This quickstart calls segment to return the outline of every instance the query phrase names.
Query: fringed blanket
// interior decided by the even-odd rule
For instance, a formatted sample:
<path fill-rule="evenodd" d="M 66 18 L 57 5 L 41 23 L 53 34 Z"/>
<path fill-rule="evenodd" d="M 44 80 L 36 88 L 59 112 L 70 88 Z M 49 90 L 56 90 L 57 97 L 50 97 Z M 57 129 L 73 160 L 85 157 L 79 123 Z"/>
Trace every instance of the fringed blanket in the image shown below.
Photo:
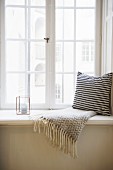
<path fill-rule="evenodd" d="M 79 136 L 82 130 L 89 118 L 95 115 L 96 113 L 92 111 L 86 111 L 70 108 L 68 108 L 66 109 L 54 111 L 48 111 L 47 113 L 40 115 L 39 115 L 32 117 L 34 121 L 34 130 L 36 133 L 37 129 L 39 133 L 43 131 L 53 146 L 59 149 L 65 153 L 70 154 L 74 159 L 77 155 L 76 148 L 76 143 Z"/>

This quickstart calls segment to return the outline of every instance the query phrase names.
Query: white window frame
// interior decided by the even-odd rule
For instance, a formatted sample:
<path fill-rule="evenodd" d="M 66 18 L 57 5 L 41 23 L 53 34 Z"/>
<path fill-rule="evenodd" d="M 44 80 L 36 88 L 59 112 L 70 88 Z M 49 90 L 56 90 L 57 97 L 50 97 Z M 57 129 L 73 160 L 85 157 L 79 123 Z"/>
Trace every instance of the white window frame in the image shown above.
<path fill-rule="evenodd" d="M 102 20 L 103 18 L 102 23 L 102 74 L 108 73 L 109 72 L 113 72 L 113 1 L 111 0 L 103 0 L 102 13 Z"/>
<path fill-rule="evenodd" d="M 49 109 L 55 108 L 53 109 L 64 108 L 69 106 L 71 105 L 61 104 L 55 104 L 55 68 L 53 64 L 55 61 L 55 37 L 53 33 L 54 32 L 55 34 L 55 1 L 53 0 L 49 0 L 48 3 L 49 3 L 46 12 L 47 12 L 46 15 L 48 15 L 50 19 L 53 23 L 49 23 L 46 17 L 47 28 L 46 33 L 46 37 L 50 37 L 50 39 L 49 43 L 46 44 L 46 59 L 47 63 L 46 71 L 47 75 L 46 84 L 48 84 L 46 87 L 46 104 L 43 105 L 43 104 L 37 106 L 31 104 L 31 108 L 34 109 L 46 109 L 51 108 Z M 5 81 L 5 74 L 4 76 L 5 70 L 5 51 L 4 32 L 5 34 L 4 27 L 4 12 L 4 0 L 1 0 L 0 3 L 0 10 L 1 8 L 0 19 L 0 42 L 1 46 L 0 47 L 0 66 L 1 70 L 0 71 L 1 72 L 0 83 L 0 105 L 1 103 L 0 108 L 3 109 L 15 109 L 15 107 L 16 106 L 12 105 L 9 106 L 5 104 L 5 97 L 4 93 L 5 89 L 5 84 L 1 83 Z M 101 14 L 102 8 L 101 10 L 102 2 L 101 0 L 96 0 L 96 24 L 95 31 L 96 29 L 95 46 L 95 75 L 100 75 L 101 69 Z M 16 100 L 16 95 L 15 97 L 15 102 Z M 51 6 L 52 8 L 49 7 Z M 48 81 L 51 80 L 53 81 Z"/>

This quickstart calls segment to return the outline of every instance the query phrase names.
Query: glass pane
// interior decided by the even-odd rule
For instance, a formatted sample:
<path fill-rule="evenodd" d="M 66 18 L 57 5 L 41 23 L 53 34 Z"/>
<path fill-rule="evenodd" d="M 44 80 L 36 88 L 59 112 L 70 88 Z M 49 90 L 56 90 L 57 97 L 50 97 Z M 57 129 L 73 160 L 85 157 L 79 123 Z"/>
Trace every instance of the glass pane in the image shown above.
<path fill-rule="evenodd" d="M 18 41 L 20 42 L 13 42 L 9 41 L 11 42 L 8 41 L 6 45 L 6 70 L 9 71 L 24 71 L 25 69 L 25 63 L 26 65 L 25 58 L 25 46 L 24 42 Z"/>
<path fill-rule="evenodd" d="M 45 103 L 45 74 L 41 74 L 37 73 L 39 74 L 33 74 L 31 75 L 30 84 L 30 94 L 32 103 L 37 103 L 35 104 L 41 103 Z"/>
<path fill-rule="evenodd" d="M 64 68 L 64 73 L 65 72 L 72 72 L 73 70 L 73 66 L 74 50 L 74 43 L 70 42 L 66 42 L 62 43 L 61 42 L 57 42 L 56 47 L 56 72 L 61 72 L 63 71 L 62 68 Z M 64 65 L 62 65 L 62 60 L 64 61 Z"/>
<path fill-rule="evenodd" d="M 56 104 L 61 104 L 63 101 L 62 102 L 63 98 L 62 93 L 63 95 L 62 86 L 62 75 L 60 74 L 56 74 L 56 78 L 55 89 L 55 96 Z"/>
<path fill-rule="evenodd" d="M 6 77 L 6 102 L 11 103 L 15 103 L 16 101 L 16 97 L 19 96 L 24 96 L 25 94 L 25 74 L 7 74 Z M 16 104 L 15 105 L 16 107 Z"/>
<path fill-rule="evenodd" d="M 59 9 L 57 9 L 56 12 L 56 39 L 63 39 L 63 10 Z"/>
<path fill-rule="evenodd" d="M 31 38 L 38 39 L 44 39 L 45 35 L 45 27 L 46 29 L 45 22 L 45 9 L 39 9 L 41 8 L 37 9 L 39 8 L 34 9 L 36 8 L 32 9 L 31 10 Z"/>
<path fill-rule="evenodd" d="M 43 71 L 41 72 L 45 71 L 45 41 L 44 43 L 42 42 L 33 42 L 31 43 L 31 47 L 30 62 L 30 69 L 33 71 Z"/>
<path fill-rule="evenodd" d="M 92 74 L 94 73 L 94 65 L 95 59 L 94 61 L 95 55 L 95 49 L 94 42 L 77 42 L 76 45 L 76 71 L 80 71 L 85 73 Z"/>
<path fill-rule="evenodd" d="M 74 10 L 70 9 L 65 9 L 64 12 L 64 39 L 71 40 L 75 39 L 74 38 Z"/>
<path fill-rule="evenodd" d="M 112 2 L 112 13 L 113 11 L 113 0 Z"/>
<path fill-rule="evenodd" d="M 77 40 L 94 40 L 95 36 L 95 10 L 91 9 L 77 9 L 76 14 L 76 36 Z"/>
<path fill-rule="evenodd" d="M 64 93 L 63 99 L 64 97 L 64 103 L 67 104 L 71 104 L 72 106 L 73 98 L 73 87 L 74 89 L 73 84 L 73 75 L 69 74 L 66 75 L 65 73 L 64 78 L 64 91 L 63 95 Z M 70 83 L 67 83 L 68 82 Z"/>
<path fill-rule="evenodd" d="M 36 6 L 34 5 L 39 6 L 45 6 L 45 0 L 30 0 L 30 4 Z"/>
<path fill-rule="evenodd" d="M 111 55 L 112 50 L 112 46 L 110 45 L 113 45 L 109 42 L 112 42 L 112 24 L 111 20 L 107 20 L 106 25 L 106 70 L 110 70 L 111 69 L 110 65 L 111 67 L 111 59 L 112 53 Z"/>
<path fill-rule="evenodd" d="M 112 12 L 112 5 L 113 1 L 112 0 L 108 0 L 108 6 L 107 4 L 108 10 L 107 8 L 108 13 L 108 17 Z"/>
<path fill-rule="evenodd" d="M 61 72 L 62 70 L 62 53 L 63 47 L 63 43 L 59 42 L 57 42 L 56 45 L 56 50 L 55 48 L 56 54 L 56 66 L 55 69 L 56 67 L 56 72 Z"/>
<path fill-rule="evenodd" d="M 76 6 L 79 7 L 95 7 L 95 0 L 76 0 Z"/>
<path fill-rule="evenodd" d="M 74 60 L 73 62 L 74 56 L 74 43 L 72 42 L 65 42 L 64 45 L 64 71 L 67 72 L 72 72 L 73 71 L 73 67 L 74 63 L 73 65 Z"/>
<path fill-rule="evenodd" d="M 56 9 L 56 39 L 60 39 L 73 40 L 74 38 L 74 10 L 72 9 Z"/>
<path fill-rule="evenodd" d="M 25 4 L 25 0 L 5 0 L 6 5 L 24 5 Z"/>
<path fill-rule="evenodd" d="M 106 9 L 105 8 L 106 12 L 106 18 L 108 15 L 108 0 L 106 0 L 105 3 L 105 7 Z"/>
<path fill-rule="evenodd" d="M 10 7 L 6 8 L 6 22 L 5 20 L 6 26 L 6 38 L 17 38 L 22 39 L 20 38 L 25 38 L 25 10 L 22 8 L 8 8 Z"/>
<path fill-rule="evenodd" d="M 60 103 L 68 104 L 72 104 L 73 98 L 73 87 L 74 89 L 73 84 L 73 75 L 70 74 L 66 75 L 57 74 L 56 77 L 55 92 L 56 104 L 62 104 Z M 63 89 L 62 87 L 63 85 Z M 67 83 L 68 82 L 70 83 Z"/>
<path fill-rule="evenodd" d="M 56 7 L 63 7 L 61 6 L 66 7 L 73 7 L 74 5 L 74 0 L 56 0 Z"/>

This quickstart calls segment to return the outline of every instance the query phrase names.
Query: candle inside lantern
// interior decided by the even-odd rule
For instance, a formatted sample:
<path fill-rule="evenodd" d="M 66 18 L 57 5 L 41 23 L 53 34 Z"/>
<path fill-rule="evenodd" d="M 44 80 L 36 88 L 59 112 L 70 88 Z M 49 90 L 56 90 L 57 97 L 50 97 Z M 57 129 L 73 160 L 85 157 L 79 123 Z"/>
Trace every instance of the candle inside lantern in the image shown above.
<path fill-rule="evenodd" d="M 26 103 L 22 103 L 21 106 L 21 113 L 23 114 L 27 113 L 27 104 Z"/>

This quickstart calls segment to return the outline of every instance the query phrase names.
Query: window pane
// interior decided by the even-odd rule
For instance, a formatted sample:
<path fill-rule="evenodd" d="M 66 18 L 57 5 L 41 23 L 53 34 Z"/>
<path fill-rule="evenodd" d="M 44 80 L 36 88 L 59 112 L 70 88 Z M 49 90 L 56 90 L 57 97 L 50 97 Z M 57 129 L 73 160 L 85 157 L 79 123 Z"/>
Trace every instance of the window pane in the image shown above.
<path fill-rule="evenodd" d="M 71 40 L 75 39 L 74 38 L 74 10 L 70 9 L 72 10 L 68 9 L 65 9 L 64 12 L 64 39 Z"/>
<path fill-rule="evenodd" d="M 25 0 L 5 0 L 6 5 L 24 5 L 25 4 Z"/>
<path fill-rule="evenodd" d="M 63 39 L 63 10 L 59 9 L 57 9 L 56 12 L 56 39 Z"/>
<path fill-rule="evenodd" d="M 6 70 L 9 71 L 25 71 L 25 64 L 27 64 L 25 61 L 25 46 L 24 42 L 18 41 L 20 42 L 12 41 L 13 42 L 9 41 L 6 43 Z"/>
<path fill-rule="evenodd" d="M 90 10 L 86 9 L 77 9 L 76 14 L 76 36 L 77 40 L 94 40 L 95 36 L 95 19 L 94 10 L 92 9 L 88 9 Z"/>
<path fill-rule="evenodd" d="M 45 71 L 45 41 L 44 43 L 42 42 L 35 42 L 37 43 L 33 42 L 31 44 L 31 52 L 30 57 L 31 55 L 30 64 L 30 69 L 33 71 L 43 71 L 41 72 Z"/>
<path fill-rule="evenodd" d="M 22 39 L 20 38 L 25 38 L 25 10 L 22 8 L 8 8 L 10 7 L 6 8 L 6 38 L 17 38 Z"/>
<path fill-rule="evenodd" d="M 45 6 L 45 0 L 30 0 L 30 4 L 36 6 L 34 5 L 39 6 Z"/>
<path fill-rule="evenodd" d="M 69 6 L 67 7 L 73 7 L 74 5 L 74 0 L 56 0 L 56 6 L 59 7 L 63 7 L 61 6 L 65 7 Z"/>
<path fill-rule="evenodd" d="M 62 77 L 63 78 L 61 74 L 56 74 L 56 78 L 55 89 L 55 98 L 56 104 L 61 104 L 63 101 L 63 95 L 62 97 L 63 93 L 62 89 L 63 91 L 62 86 L 62 79 L 63 81 Z"/>
<path fill-rule="evenodd" d="M 30 94 L 32 103 L 37 103 L 35 104 L 41 103 L 45 103 L 45 74 L 37 73 L 38 74 L 33 74 L 31 75 L 30 84 Z"/>
<path fill-rule="evenodd" d="M 64 103 L 67 104 L 71 104 L 72 106 L 73 98 L 73 87 L 74 89 L 73 84 L 73 75 L 69 74 L 65 74 L 64 77 L 64 94 L 63 99 L 64 97 Z M 68 82 L 70 83 L 67 83 Z"/>
<path fill-rule="evenodd" d="M 66 42 L 62 43 L 61 42 L 57 42 L 56 47 L 56 72 L 63 72 L 61 71 L 68 72 L 72 72 L 73 70 L 73 66 L 74 50 L 74 43 L 70 42 Z M 63 63 L 61 62 L 64 61 Z M 64 67 L 64 71 L 63 69 Z"/>
<path fill-rule="evenodd" d="M 76 0 L 76 6 L 79 7 L 95 7 L 95 0 Z"/>
<path fill-rule="evenodd" d="M 61 42 L 57 42 L 56 45 L 56 65 L 55 69 L 56 67 L 56 72 L 61 72 L 62 70 L 62 56 L 63 58 L 62 54 L 63 48 L 63 43 Z"/>
<path fill-rule="evenodd" d="M 55 92 L 56 92 L 55 95 L 56 100 L 56 104 L 63 104 L 61 103 L 66 104 L 72 104 L 73 98 L 73 87 L 74 89 L 73 84 L 73 75 L 69 74 L 61 75 L 62 74 L 57 74 L 56 77 Z M 67 83 L 68 82 L 70 83 Z"/>
<path fill-rule="evenodd" d="M 74 10 L 72 9 L 56 9 L 56 39 L 59 39 L 72 40 L 74 39 Z"/>
<path fill-rule="evenodd" d="M 25 85 L 25 75 L 23 74 L 7 74 L 6 77 L 6 102 L 11 103 L 15 103 L 16 101 L 16 96 L 25 96 L 25 88 L 26 90 Z"/>
<path fill-rule="evenodd" d="M 31 9 L 31 38 L 38 39 L 44 39 L 45 35 L 45 9 L 39 9 L 41 8 L 37 9 L 39 8 L 33 8 L 35 9 Z"/>
<path fill-rule="evenodd" d="M 73 71 L 73 67 L 74 63 L 73 65 L 74 60 L 73 62 L 74 54 L 74 43 L 70 42 L 65 42 L 64 45 L 64 72 L 72 72 Z"/>
<path fill-rule="evenodd" d="M 113 1 L 112 0 L 108 0 L 108 6 L 107 4 L 108 10 L 107 9 L 108 13 L 108 17 L 111 13 L 112 11 L 112 5 Z"/>
<path fill-rule="evenodd" d="M 110 42 L 112 41 L 112 24 L 111 20 L 108 20 L 106 23 L 106 70 L 110 70 L 111 66 L 110 68 L 111 64 L 111 60 L 110 56 L 111 56 L 112 47 Z"/>
<path fill-rule="evenodd" d="M 94 42 L 77 42 L 76 45 L 76 57 L 77 55 L 76 60 L 76 71 L 80 71 L 85 73 L 92 74 L 94 73 L 94 60 L 95 54 L 94 50 L 95 52 Z"/>

